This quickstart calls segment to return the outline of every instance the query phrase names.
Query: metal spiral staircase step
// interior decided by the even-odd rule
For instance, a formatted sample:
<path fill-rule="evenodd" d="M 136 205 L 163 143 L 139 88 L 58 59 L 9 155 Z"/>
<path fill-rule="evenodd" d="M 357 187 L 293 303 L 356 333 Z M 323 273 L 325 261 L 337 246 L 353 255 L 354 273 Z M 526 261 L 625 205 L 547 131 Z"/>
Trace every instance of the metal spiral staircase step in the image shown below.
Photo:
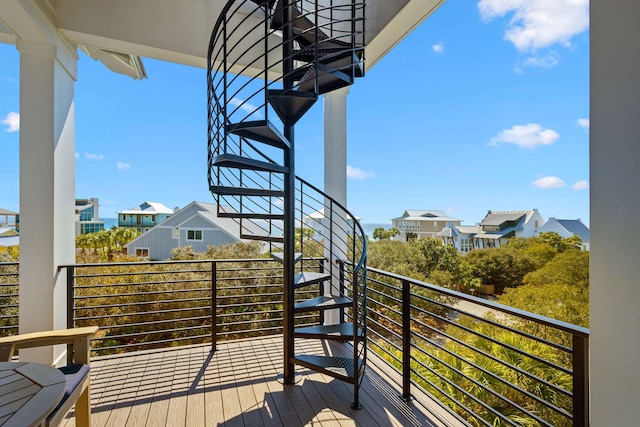
<path fill-rule="evenodd" d="M 269 242 L 278 243 L 283 243 L 284 241 L 283 237 L 279 236 L 266 235 L 246 234 L 241 234 L 240 237 L 241 239 L 250 240 Z"/>
<path fill-rule="evenodd" d="M 293 9 L 293 15 L 294 13 L 293 21 L 294 27 L 301 29 L 310 29 L 315 27 L 315 23 L 305 14 L 303 14 L 294 4 Z M 277 5 L 275 6 L 273 15 L 271 23 L 270 22 L 271 29 L 277 30 L 281 29 L 284 25 L 283 7 L 287 0 L 278 0 Z"/>
<path fill-rule="evenodd" d="M 247 196 L 266 197 L 270 197 L 279 198 L 284 197 L 284 191 L 282 190 L 255 188 L 239 187 L 221 186 L 211 185 L 209 188 L 211 193 L 223 196 Z"/>
<path fill-rule="evenodd" d="M 350 307 L 353 303 L 351 299 L 346 297 L 340 296 L 323 295 L 318 297 L 301 302 L 294 306 L 294 313 L 300 313 L 312 311 L 319 311 L 340 308 L 345 308 Z"/>
<path fill-rule="evenodd" d="M 294 362 L 300 365 L 347 382 L 354 383 L 357 374 L 359 375 L 364 366 L 362 359 L 357 359 L 357 370 L 355 360 L 350 358 L 299 354 L 294 356 Z"/>
<path fill-rule="evenodd" d="M 286 173 L 289 168 L 276 164 L 257 160 L 232 154 L 221 154 L 213 160 L 212 164 L 216 166 L 222 167 L 253 170 L 258 171 L 281 173 Z"/>
<path fill-rule="evenodd" d="M 342 323 L 335 325 L 325 325 L 297 328 L 293 331 L 296 338 L 318 339 L 326 339 L 344 341 L 351 341 L 354 337 L 354 323 Z M 362 339 L 364 335 L 359 327 L 356 332 L 356 336 L 358 340 Z"/>
<path fill-rule="evenodd" d="M 284 253 L 282 252 L 273 252 L 269 255 L 271 255 L 272 259 L 281 263 L 284 263 Z M 294 253 L 294 263 L 298 262 L 301 259 L 303 255 L 302 253 Z"/>
<path fill-rule="evenodd" d="M 216 215 L 221 218 L 251 219 L 272 221 L 270 220 L 284 220 L 284 215 L 280 214 L 259 213 L 259 212 L 254 213 L 250 212 L 220 212 Z"/>
<path fill-rule="evenodd" d="M 306 91 L 288 91 L 271 89 L 267 91 L 267 98 L 270 104 L 283 122 L 287 123 L 294 124 L 314 105 L 318 98 L 314 92 Z"/>
<path fill-rule="evenodd" d="M 304 73 L 300 78 L 298 84 L 298 90 L 307 91 L 311 91 L 315 89 L 316 79 L 317 77 L 318 91 L 321 95 L 332 91 L 338 89 L 351 85 L 353 79 L 348 75 L 341 71 L 335 70 L 328 66 L 319 63 L 317 66 L 301 67 L 298 72 L 302 72 Z"/>
<path fill-rule="evenodd" d="M 285 138 L 275 125 L 267 120 L 259 120 L 257 121 L 249 121 L 232 124 L 226 126 L 226 131 L 229 133 L 244 137 L 245 138 L 261 142 L 274 147 L 282 149 L 289 149 L 291 146 L 290 142 Z"/>
<path fill-rule="evenodd" d="M 327 273 L 311 272 L 302 272 L 295 275 L 294 282 L 294 289 L 298 289 L 304 287 L 323 282 L 330 279 L 331 275 Z"/>

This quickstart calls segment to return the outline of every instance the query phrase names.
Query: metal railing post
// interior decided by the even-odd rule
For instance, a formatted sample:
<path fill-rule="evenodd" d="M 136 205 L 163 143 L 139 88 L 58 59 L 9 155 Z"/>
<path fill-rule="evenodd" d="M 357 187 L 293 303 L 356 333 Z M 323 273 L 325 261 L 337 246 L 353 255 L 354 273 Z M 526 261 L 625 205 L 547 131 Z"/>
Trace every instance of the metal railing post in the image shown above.
<path fill-rule="evenodd" d="M 212 282 L 211 299 L 211 332 L 212 352 L 216 352 L 217 348 L 217 262 L 212 260 L 211 269 L 211 278 Z"/>
<path fill-rule="evenodd" d="M 402 376 L 403 384 L 402 397 L 405 401 L 409 401 L 411 398 L 410 390 L 411 380 L 411 368 L 410 364 L 411 360 L 411 334 L 410 325 L 411 321 L 410 316 L 410 285 L 409 281 L 403 280 L 402 283 Z"/>
<path fill-rule="evenodd" d="M 589 354 L 588 345 L 589 337 L 580 335 L 573 333 L 573 350 L 572 354 L 573 360 L 573 425 L 589 427 Z"/>
<path fill-rule="evenodd" d="M 67 274 L 66 279 L 66 298 L 67 328 L 70 329 L 74 327 L 74 285 L 75 267 L 66 267 Z M 73 345 L 68 343 L 67 348 L 67 364 L 69 365 L 73 364 Z"/>

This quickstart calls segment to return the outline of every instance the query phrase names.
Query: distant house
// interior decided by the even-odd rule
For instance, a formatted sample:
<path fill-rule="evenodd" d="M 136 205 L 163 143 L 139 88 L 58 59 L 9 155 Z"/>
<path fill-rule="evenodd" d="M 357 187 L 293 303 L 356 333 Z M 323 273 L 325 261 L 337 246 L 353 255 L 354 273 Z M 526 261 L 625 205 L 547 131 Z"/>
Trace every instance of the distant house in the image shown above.
<path fill-rule="evenodd" d="M 76 199 L 75 203 L 76 221 L 75 227 L 76 232 L 76 236 L 81 234 L 96 233 L 105 229 L 105 223 L 99 217 L 99 203 L 97 198 L 92 198 L 88 199 Z"/>
<path fill-rule="evenodd" d="M 473 239 L 481 230 L 480 226 L 471 226 L 457 225 L 452 222 L 447 222 L 442 231 L 437 234 L 437 238 L 442 240 L 443 244 L 455 247 L 460 253 L 466 253 L 474 249 L 474 241 Z"/>
<path fill-rule="evenodd" d="M 241 241 L 239 227 L 235 220 L 230 218 L 221 218 L 217 216 L 217 205 L 194 201 L 165 220 L 125 245 L 128 255 L 143 256 L 155 260 L 167 259 L 171 257 L 173 249 L 183 247 L 190 246 L 197 252 L 206 252 L 209 246 L 217 246 Z M 247 224 L 242 225 L 247 229 Z"/>
<path fill-rule="evenodd" d="M 133 208 L 118 213 L 118 227 L 130 228 L 134 228 L 140 232 L 143 233 L 149 230 L 153 227 L 161 223 L 174 214 L 174 210 L 167 207 L 161 203 L 155 202 L 145 202 Z"/>
<path fill-rule="evenodd" d="M 19 231 L 19 217 L 20 217 L 18 213 L 6 209 L 0 208 L 0 228 L 12 227 Z"/>
<path fill-rule="evenodd" d="M 507 242 L 512 237 L 534 237 L 539 228 L 544 225 L 544 220 L 537 209 L 523 211 L 489 211 L 483 220 L 479 224 L 480 230 L 473 238 L 474 244 L 474 248 L 484 248 L 499 247 Z"/>
<path fill-rule="evenodd" d="M 583 243 L 582 249 L 586 251 L 590 251 L 590 230 L 580 219 L 572 220 L 562 219 L 558 219 L 551 217 L 538 231 L 537 235 L 544 232 L 557 232 L 561 237 L 567 238 L 575 235 L 581 238 Z"/>
<path fill-rule="evenodd" d="M 420 239 L 431 238 L 438 238 L 438 234 L 450 223 L 457 226 L 461 224 L 461 220 L 449 217 L 443 210 L 406 210 L 402 216 L 397 218 L 392 219 L 392 227 L 400 231 L 400 234 L 394 237 L 394 240 L 406 241 L 412 238 Z"/>
<path fill-rule="evenodd" d="M 0 253 L 9 252 L 14 248 L 19 247 L 19 234 L 14 228 L 8 227 L 0 227 Z"/>

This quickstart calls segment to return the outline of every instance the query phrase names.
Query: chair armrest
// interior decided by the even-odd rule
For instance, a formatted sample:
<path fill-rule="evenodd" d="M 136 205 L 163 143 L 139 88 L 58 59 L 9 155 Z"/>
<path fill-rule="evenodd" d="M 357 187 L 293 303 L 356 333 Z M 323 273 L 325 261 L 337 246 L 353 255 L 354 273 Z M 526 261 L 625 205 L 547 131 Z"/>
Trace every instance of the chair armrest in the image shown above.
<path fill-rule="evenodd" d="M 28 348 L 64 344 L 73 344 L 76 355 L 76 363 L 88 363 L 89 342 L 91 337 L 100 329 L 96 326 L 78 328 L 38 332 L 5 337 L 0 338 L 0 361 L 9 361 L 16 350 Z M 79 347 L 85 347 L 82 351 Z"/>

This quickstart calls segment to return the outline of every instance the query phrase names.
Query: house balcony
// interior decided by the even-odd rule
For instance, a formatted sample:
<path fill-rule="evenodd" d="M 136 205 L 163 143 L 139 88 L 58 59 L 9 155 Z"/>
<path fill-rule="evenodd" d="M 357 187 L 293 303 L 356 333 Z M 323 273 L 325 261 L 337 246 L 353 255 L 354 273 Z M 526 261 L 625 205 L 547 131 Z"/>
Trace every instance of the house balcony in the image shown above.
<path fill-rule="evenodd" d="M 96 325 L 101 328 L 92 342 L 92 409 L 94 426 L 181 425 L 431 425 L 435 426 L 492 425 L 588 425 L 588 352 L 589 330 L 376 269 L 368 269 L 367 335 L 368 359 L 361 394 L 362 411 L 349 408 L 352 386 L 322 374 L 298 367 L 295 385 L 284 385 L 279 379 L 282 369 L 282 266 L 269 258 L 235 260 L 210 260 L 68 265 L 59 267 L 59 274 L 66 278 L 68 299 L 68 327 Z M 18 263 L 0 264 L 0 334 L 9 335 L 18 332 Z M 342 355 L 353 351 L 349 343 L 297 339 L 296 346 L 316 355 Z M 299 320 L 298 326 L 319 324 L 319 315 L 311 314 Z M 305 268 L 322 268 L 322 259 L 308 259 Z M 298 291 L 296 300 L 306 299 L 319 289 Z M 75 423 L 71 412 L 67 425 Z M 339 315 L 349 318 L 349 309 Z"/>

